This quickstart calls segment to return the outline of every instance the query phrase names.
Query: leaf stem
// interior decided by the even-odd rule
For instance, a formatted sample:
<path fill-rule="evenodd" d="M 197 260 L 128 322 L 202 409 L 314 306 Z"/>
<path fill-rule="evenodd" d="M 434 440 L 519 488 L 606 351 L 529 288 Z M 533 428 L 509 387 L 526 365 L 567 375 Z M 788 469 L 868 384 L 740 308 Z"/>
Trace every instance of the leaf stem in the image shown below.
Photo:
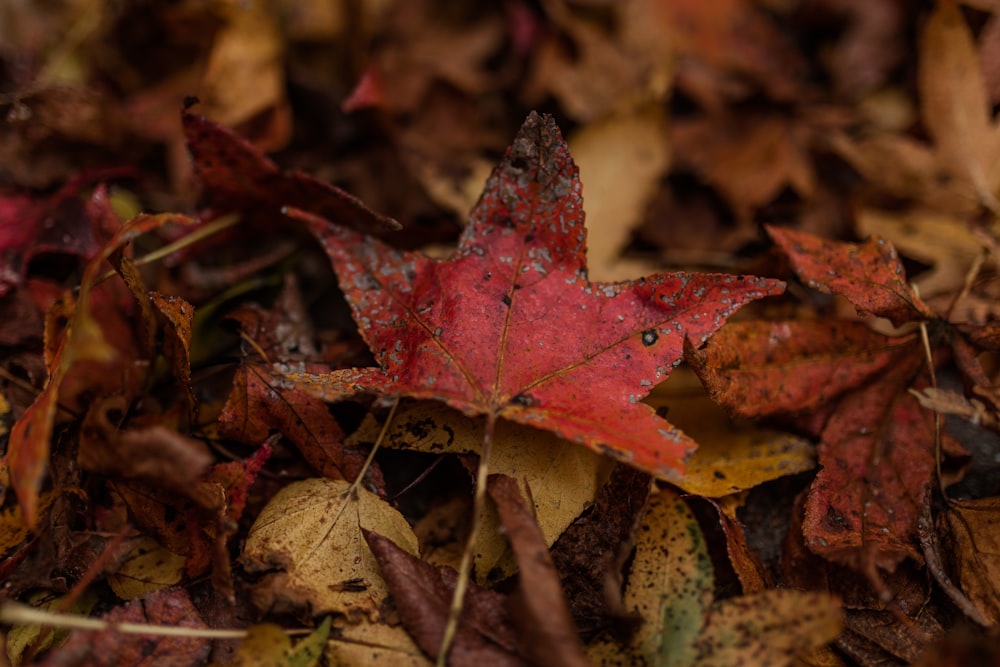
<path fill-rule="evenodd" d="M 477 471 L 473 509 L 473 519 L 460 564 L 458 577 L 452 599 L 444 635 L 436 660 L 436 667 L 445 667 L 448 653 L 454 641 L 470 580 L 476 538 L 481 527 L 485 505 L 487 481 L 489 473 L 489 463 L 494 437 L 496 414 L 491 412 L 487 416 Z"/>

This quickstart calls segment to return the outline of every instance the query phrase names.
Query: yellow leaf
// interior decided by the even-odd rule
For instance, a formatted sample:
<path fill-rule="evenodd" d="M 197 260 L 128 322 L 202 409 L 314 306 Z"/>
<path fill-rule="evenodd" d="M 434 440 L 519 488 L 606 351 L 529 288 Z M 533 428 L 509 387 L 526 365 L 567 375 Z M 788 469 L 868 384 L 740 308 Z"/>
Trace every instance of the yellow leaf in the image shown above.
<path fill-rule="evenodd" d="M 342 480 L 310 479 L 290 484 L 277 494 L 263 510 L 250 530 L 241 559 L 248 572 L 255 573 L 277 570 L 266 575 L 256 588 L 257 600 L 265 600 L 268 605 L 281 603 L 307 606 L 312 613 L 337 612 L 355 616 L 361 614 L 377 619 L 379 606 L 389 593 L 378 566 L 361 533 L 362 528 L 384 535 L 411 553 L 417 554 L 417 540 L 405 518 L 379 497 L 359 488 L 356 497 L 348 497 L 346 493 L 351 484 Z"/>
<path fill-rule="evenodd" d="M 115 573 L 108 576 L 108 582 L 115 594 L 124 601 L 145 597 L 147 593 L 179 583 L 184 573 L 185 557 L 168 550 L 151 537 L 146 536 L 139 539 L 125 560 Z"/>

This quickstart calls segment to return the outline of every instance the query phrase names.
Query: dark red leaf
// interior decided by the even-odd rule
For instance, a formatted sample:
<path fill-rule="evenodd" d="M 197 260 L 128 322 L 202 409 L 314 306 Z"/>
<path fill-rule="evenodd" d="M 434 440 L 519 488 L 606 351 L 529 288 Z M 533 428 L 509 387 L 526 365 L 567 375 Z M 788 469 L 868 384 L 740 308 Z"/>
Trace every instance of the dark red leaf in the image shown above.
<path fill-rule="evenodd" d="M 507 601 L 513 621 L 518 629 L 519 642 L 523 652 L 535 664 L 551 665 L 555 667 L 587 667 L 589 663 L 575 628 L 544 536 L 532 512 L 524 501 L 517 481 L 507 475 L 491 475 L 488 484 L 488 492 L 495 503 L 505 532 L 517 560 L 519 569 L 518 591 Z"/>
<path fill-rule="evenodd" d="M 378 562 L 404 625 L 418 646 L 429 656 L 436 656 L 443 639 L 457 574 L 447 568 L 438 569 L 401 549 L 388 539 L 372 532 L 364 531 L 365 538 Z M 460 665 L 521 666 L 527 664 L 516 655 L 517 638 L 506 612 L 503 595 L 480 588 L 472 582 L 466 597 L 462 616 L 449 656 L 448 665 Z"/>
<path fill-rule="evenodd" d="M 196 172 L 218 208 L 225 211 L 245 210 L 272 220 L 279 219 L 281 209 L 286 206 L 304 209 L 338 223 L 369 232 L 400 228 L 398 222 L 372 211 L 353 195 L 300 171 L 285 172 L 248 142 L 222 126 L 202 116 L 184 111 L 183 124 L 188 146 L 194 160 Z"/>

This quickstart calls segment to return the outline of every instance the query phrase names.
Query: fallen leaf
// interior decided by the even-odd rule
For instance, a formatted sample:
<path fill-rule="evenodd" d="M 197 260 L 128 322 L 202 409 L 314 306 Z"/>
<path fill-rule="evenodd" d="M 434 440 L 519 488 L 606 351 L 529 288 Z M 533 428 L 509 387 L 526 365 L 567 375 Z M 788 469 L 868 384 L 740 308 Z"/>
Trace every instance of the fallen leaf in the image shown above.
<path fill-rule="evenodd" d="M 163 317 L 163 355 L 167 360 L 188 404 L 192 420 L 196 419 L 198 403 L 191 386 L 191 361 L 192 327 L 195 314 L 195 308 L 183 298 L 175 295 L 165 295 L 152 290 L 148 296 L 154 308 Z"/>
<path fill-rule="evenodd" d="M 861 244 L 850 244 L 824 240 L 810 234 L 767 226 L 768 233 L 788 257 L 798 277 L 808 286 L 821 291 L 846 297 L 860 311 L 889 319 L 894 325 L 899 326 L 906 322 L 935 319 L 934 313 L 914 293 L 906 282 L 902 264 L 894 247 L 884 239 L 874 236 Z"/>
<path fill-rule="evenodd" d="M 941 526 L 942 552 L 950 561 L 951 569 L 960 588 L 991 627 L 995 627 L 1000 620 L 1000 590 L 998 584 L 1000 573 L 1000 542 L 997 538 L 997 526 L 1000 522 L 1000 505 L 996 496 L 983 499 L 955 501 L 949 503 L 940 520 Z"/>
<path fill-rule="evenodd" d="M 111 421 L 113 415 L 125 415 L 128 404 L 120 397 L 109 397 L 93 404 L 83 421 L 78 458 L 82 468 L 106 475 L 140 480 L 175 492 L 186 493 L 210 464 L 211 457 L 204 443 L 182 435 L 162 424 L 145 428 L 119 430 L 119 426 Z"/>
<path fill-rule="evenodd" d="M 915 209 L 901 213 L 891 213 L 875 209 L 866 208 L 857 213 L 857 226 L 859 233 L 887 239 L 901 252 L 907 256 L 929 265 L 933 268 L 917 276 L 913 281 L 919 289 L 920 298 L 927 300 L 942 293 L 951 296 L 962 288 L 969 270 L 976 258 L 982 251 L 983 244 L 964 221 L 952 215 L 943 214 L 928 210 Z"/>
<path fill-rule="evenodd" d="M 490 475 L 487 489 L 498 510 L 505 533 L 517 558 L 519 569 L 517 592 L 507 600 L 523 654 L 534 663 L 564 667 L 586 667 L 588 663 L 572 620 L 555 568 L 542 532 L 525 502 L 518 482 L 508 475 Z"/>
<path fill-rule="evenodd" d="M 547 545 L 551 545 L 563 531 L 592 501 L 610 473 L 612 462 L 596 453 L 582 448 L 551 433 L 502 420 L 496 427 L 492 471 L 516 478 L 532 490 L 533 508 Z M 483 437 L 483 424 L 439 403 L 423 401 L 400 407 L 384 436 L 383 446 L 437 454 L 465 454 L 477 452 Z M 495 512 L 487 510 L 474 549 L 474 560 L 478 582 L 482 585 L 502 580 L 515 573 L 516 564 Z M 382 427 L 372 419 L 368 419 L 346 442 L 359 447 L 373 445 Z M 456 550 L 424 555 L 431 564 L 458 567 L 461 556 Z"/>
<path fill-rule="evenodd" d="M 646 207 L 669 163 L 668 137 L 665 119 L 659 107 L 640 107 L 629 112 L 609 117 L 587 125 L 570 138 L 570 149 L 579 168 L 581 181 L 588 183 L 588 195 L 585 209 L 588 241 L 587 256 L 590 278 L 600 281 L 635 277 L 642 274 L 628 275 L 629 267 L 622 265 L 620 254 L 628 243 L 630 233 L 641 221 Z"/>
<path fill-rule="evenodd" d="M 304 607 L 314 614 L 333 612 L 377 618 L 379 606 L 389 593 L 376 562 L 361 533 L 363 529 L 382 531 L 410 553 L 417 553 L 417 540 L 405 519 L 382 499 L 368 491 L 359 488 L 353 497 L 346 494 L 351 485 L 345 481 L 316 478 L 292 483 L 274 496 L 257 518 L 248 535 L 240 560 L 247 572 L 266 575 L 255 587 L 255 600 L 260 608 L 271 609 L 275 606 L 288 610 Z"/>
<path fill-rule="evenodd" d="M 458 575 L 448 567 L 437 568 L 421 560 L 398 546 L 391 540 L 375 533 L 365 533 L 368 544 L 375 555 L 391 592 L 403 624 L 416 644 L 429 656 L 436 656 L 443 639 L 456 580 Z M 473 581 L 469 587 L 454 641 L 448 655 L 450 664 L 484 664 L 513 667 L 528 664 L 517 655 L 517 637 L 510 620 L 501 594 L 478 587 Z"/>
<path fill-rule="evenodd" d="M 151 592 L 179 584 L 184 574 L 186 557 L 170 551 L 161 545 L 153 538 L 147 536 L 139 539 L 116 570 L 107 577 L 108 584 L 119 598 L 125 601 L 142 598 Z"/>
<path fill-rule="evenodd" d="M 815 468 L 815 448 L 807 439 L 787 433 L 732 421 L 721 406 L 711 399 L 698 383 L 698 379 L 688 368 L 681 368 L 672 375 L 670 380 L 654 390 L 647 402 L 655 407 L 664 410 L 678 427 L 695 438 L 699 445 L 688 461 L 686 473 L 676 484 L 688 493 L 715 498 L 741 492 L 777 478 Z M 715 345 L 709 344 L 712 350 L 726 349 L 730 338 L 727 333 L 745 323 L 733 323 L 718 333 L 724 340 Z M 706 371 L 706 385 L 711 381 Z M 696 351 L 695 358 L 702 353 Z"/>
<path fill-rule="evenodd" d="M 712 562 L 698 522 L 689 508 L 676 492 L 663 489 L 648 499 L 638 535 L 636 551 L 625 595 L 625 605 L 645 620 L 624 651 L 611 643 L 592 644 L 590 658 L 600 665 L 646 664 L 688 666 L 731 665 L 740 660 L 752 660 L 752 665 L 791 665 L 798 653 L 817 648 L 831 641 L 839 634 L 842 620 L 839 602 L 827 594 L 787 590 L 768 590 L 760 593 L 713 602 L 714 578 Z"/>
<path fill-rule="evenodd" d="M 288 279 L 271 310 L 249 305 L 228 315 L 239 323 L 242 334 L 253 342 L 254 350 L 245 345 L 248 355 L 239 366 L 233 379 L 233 387 L 217 420 L 221 436 L 251 445 L 261 443 L 275 430 L 293 444 L 320 477 L 354 480 L 362 469 L 365 457 L 362 451 L 344 446 L 344 432 L 323 401 L 299 389 L 285 386 L 281 370 L 291 368 L 325 369 L 329 366 L 316 361 L 323 355 L 313 342 L 314 335 L 295 280 Z M 367 472 L 376 488 L 383 486 L 377 464 Z M 258 352 L 263 352 L 265 359 L 258 359 Z"/>
<path fill-rule="evenodd" d="M 235 126 L 248 121 L 268 110 L 278 108 L 287 103 L 285 99 L 286 86 L 282 53 L 285 46 L 276 14 L 266 5 L 242 5 L 222 4 L 216 9 L 225 22 L 215 35 L 197 94 L 204 100 L 209 115 L 224 125 Z"/>
<path fill-rule="evenodd" d="M 281 665 L 283 667 L 312 667 L 318 663 L 331 630 L 331 617 L 327 616 L 313 632 L 296 642 L 294 646 L 286 630 L 280 626 L 266 623 L 252 626 L 247 629 L 247 637 L 241 642 L 231 663 L 235 667 L 268 667 Z"/>
<path fill-rule="evenodd" d="M 673 39 L 665 38 L 666 17 L 663 5 L 649 0 L 642 0 L 606 5 L 607 15 L 596 21 L 563 0 L 543 2 L 543 8 L 558 31 L 539 34 L 526 87 L 526 98 L 534 105 L 547 92 L 556 97 L 571 117 L 589 123 L 645 103 L 662 100 L 668 92 L 673 77 L 675 44 Z"/>
<path fill-rule="evenodd" d="M 701 350 L 690 350 L 687 359 L 715 401 L 736 415 L 753 418 L 783 413 L 809 410 L 829 405 L 843 392 L 859 387 L 888 368 L 913 346 L 915 339 L 913 335 L 891 338 L 878 334 L 862 323 L 825 319 L 821 320 L 765 323 L 761 322 L 737 322 L 725 327 Z"/>
<path fill-rule="evenodd" d="M 6 457 L 10 467 L 12 484 L 28 525 L 33 526 L 36 520 L 37 496 L 46 468 L 57 399 L 66 400 L 68 393 L 74 399 L 86 389 L 92 389 L 95 379 L 90 376 L 82 380 L 84 387 L 74 387 L 72 391 L 63 385 L 74 366 L 85 361 L 108 364 L 124 356 L 131 346 L 125 343 L 112 345 L 105 333 L 110 323 L 97 321 L 92 314 L 106 260 L 121 247 L 143 233 L 177 220 L 178 216 L 168 214 L 157 216 L 141 215 L 123 225 L 86 265 L 68 327 L 48 365 L 49 377 L 44 389 L 32 405 L 13 427 Z"/>
<path fill-rule="evenodd" d="M 994 124 L 976 49 L 971 32 L 956 2 L 944 1 L 938 3 L 926 24 L 920 42 L 919 85 L 923 119 L 933 139 L 939 159 L 960 182 L 969 183 L 972 193 L 982 200 L 995 203 L 1000 176 L 1000 162 L 997 158 L 997 150 L 1000 146 L 1000 131 Z"/>
<path fill-rule="evenodd" d="M 713 185 L 730 206 L 739 222 L 750 222 L 755 210 L 774 200 L 787 186 L 804 198 L 811 196 L 816 186 L 812 163 L 808 149 L 817 130 L 794 118 L 787 118 L 776 114 L 762 115 L 732 114 L 724 113 L 675 122 L 671 129 L 671 139 L 679 166 L 686 166 Z"/>
<path fill-rule="evenodd" d="M 372 211 L 357 198 L 338 188 L 299 171 L 285 172 L 247 141 L 226 128 L 199 115 L 185 112 L 182 118 L 188 148 L 193 158 L 197 176 L 211 195 L 216 206 L 222 211 L 241 211 L 271 225 L 284 206 L 294 206 L 326 216 L 340 224 L 350 225 L 366 231 L 382 231 L 400 227 L 397 222 Z"/>
<path fill-rule="evenodd" d="M 567 528 L 552 547 L 551 552 L 576 625 L 582 634 L 590 637 L 626 615 L 621 597 L 623 567 L 633 547 L 633 531 L 650 489 L 650 475 L 623 464 L 617 464 L 608 483 L 601 489 L 593 505 Z"/>
<path fill-rule="evenodd" d="M 433 664 L 412 640 L 404 627 L 398 623 L 391 625 L 384 623 L 352 623 L 339 622 L 334 625 L 334 635 L 327 641 L 325 655 L 330 663 L 343 667 L 365 667 L 384 664 L 396 667 L 429 667 Z"/>
<path fill-rule="evenodd" d="M 144 667 L 165 664 L 194 667 L 203 664 L 208 657 L 211 646 L 209 641 L 201 638 L 181 636 L 154 636 L 135 634 L 122 634 L 114 630 L 114 623 L 145 623 L 183 628 L 208 628 L 183 588 L 172 588 L 153 592 L 144 597 L 115 608 L 102 617 L 112 625 L 109 629 L 96 632 L 91 630 L 73 630 L 65 644 L 48 654 L 44 660 L 37 663 L 46 667 L 83 667 L 116 664 Z"/>
<path fill-rule="evenodd" d="M 640 402 L 654 384 L 664 380 L 681 356 L 684 338 L 701 345 L 740 305 L 782 290 L 782 283 L 758 278 L 708 274 L 661 274 L 629 283 L 589 283 L 585 267 L 585 232 L 576 169 L 553 120 L 532 113 L 487 185 L 454 258 L 444 262 L 393 249 L 312 217 L 314 230 L 330 256 L 355 317 L 381 368 L 352 371 L 345 382 L 372 392 L 442 400 L 468 414 L 483 414 L 549 430 L 661 476 L 675 478 L 695 444 Z M 324 377 L 291 374 L 289 379 L 319 396 L 337 400 L 343 397 L 344 375 Z"/>

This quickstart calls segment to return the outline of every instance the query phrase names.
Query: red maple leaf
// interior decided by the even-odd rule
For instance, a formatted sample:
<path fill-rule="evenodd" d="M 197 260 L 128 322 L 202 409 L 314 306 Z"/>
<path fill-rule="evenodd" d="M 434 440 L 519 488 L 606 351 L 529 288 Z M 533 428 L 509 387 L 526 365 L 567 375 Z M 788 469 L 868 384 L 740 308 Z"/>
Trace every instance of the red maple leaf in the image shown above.
<path fill-rule="evenodd" d="M 308 220 L 329 255 L 356 320 L 380 367 L 319 376 L 290 376 L 293 381 L 330 400 L 358 390 L 441 400 L 464 412 L 502 418 L 552 431 L 660 476 L 675 477 L 695 443 L 640 401 L 680 363 L 686 337 L 699 346 L 736 310 L 751 300 L 782 292 L 783 283 L 758 277 L 715 274 L 667 273 L 629 282 L 599 283 L 587 281 L 584 217 L 578 171 L 553 119 L 532 113 L 493 173 L 452 258 L 444 262 L 394 248 L 300 211 L 294 214 Z"/>

